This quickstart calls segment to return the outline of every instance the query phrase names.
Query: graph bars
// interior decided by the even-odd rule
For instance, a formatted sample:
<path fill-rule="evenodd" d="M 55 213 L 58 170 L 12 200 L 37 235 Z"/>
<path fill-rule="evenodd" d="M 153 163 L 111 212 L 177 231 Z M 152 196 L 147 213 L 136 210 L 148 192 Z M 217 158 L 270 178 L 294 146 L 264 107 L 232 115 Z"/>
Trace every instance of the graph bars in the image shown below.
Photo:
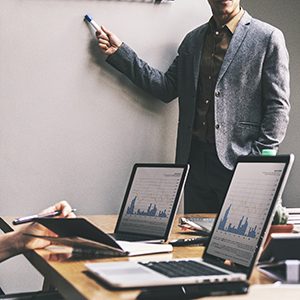
<path fill-rule="evenodd" d="M 146 216 L 150 216 L 155 217 L 153 216 L 160 217 L 167 217 L 165 208 L 164 211 L 159 211 L 157 215 L 157 208 L 156 204 L 150 203 L 146 211 L 138 209 L 135 212 L 135 204 L 137 197 L 137 195 L 131 202 L 130 206 L 127 207 L 127 209 L 126 213 L 128 214 Z M 153 204 L 153 209 L 152 207 Z"/>
<path fill-rule="evenodd" d="M 231 203 L 225 213 L 219 224 L 218 229 L 224 231 L 252 238 L 256 238 L 256 232 L 257 226 L 256 224 L 254 228 L 250 226 L 248 232 L 246 232 L 249 224 L 248 221 L 248 217 L 242 216 L 237 226 L 237 227 L 231 223 L 229 223 L 226 228 L 226 225 L 228 221 L 228 215 L 230 211 L 231 207 Z"/>
<path fill-rule="evenodd" d="M 180 173 L 175 173 L 174 172 L 167 175 L 168 176 L 162 175 L 150 178 L 145 176 L 141 176 L 136 179 L 132 187 L 131 192 L 128 196 L 129 202 L 126 207 L 125 214 L 129 217 L 137 216 L 150 217 L 168 218 L 172 209 L 173 205 L 178 189 L 180 181 Z"/>

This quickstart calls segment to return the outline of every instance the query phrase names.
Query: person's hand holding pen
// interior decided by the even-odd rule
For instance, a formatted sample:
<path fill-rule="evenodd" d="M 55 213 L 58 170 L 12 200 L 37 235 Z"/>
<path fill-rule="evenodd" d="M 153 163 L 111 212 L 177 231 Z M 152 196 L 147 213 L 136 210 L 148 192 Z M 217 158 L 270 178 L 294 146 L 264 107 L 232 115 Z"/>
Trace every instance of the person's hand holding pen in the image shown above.
<path fill-rule="evenodd" d="M 104 54 L 109 55 L 113 54 L 122 44 L 121 40 L 113 33 L 101 26 L 101 29 L 103 30 L 97 30 L 96 32 L 96 36 L 98 40 L 99 46 L 101 50 Z"/>
<path fill-rule="evenodd" d="M 44 248 L 50 245 L 52 242 L 41 239 L 28 236 L 23 234 L 30 234 L 44 236 L 57 236 L 53 232 L 48 229 L 40 224 L 35 222 L 30 222 L 32 223 L 22 225 L 14 232 L 19 236 L 16 240 L 18 243 L 19 254 L 27 250 L 35 249 L 40 248 Z M 51 213 L 59 212 L 57 217 L 62 218 L 75 218 L 76 216 L 73 211 L 70 205 L 66 201 L 62 201 L 42 211 L 40 215 Z"/>

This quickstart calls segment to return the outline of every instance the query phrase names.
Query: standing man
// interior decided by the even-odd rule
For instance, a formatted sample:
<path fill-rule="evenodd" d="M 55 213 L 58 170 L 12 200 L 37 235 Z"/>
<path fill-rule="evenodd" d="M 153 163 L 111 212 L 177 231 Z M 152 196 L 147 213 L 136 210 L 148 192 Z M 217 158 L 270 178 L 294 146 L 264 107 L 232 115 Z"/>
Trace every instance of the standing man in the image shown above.
<path fill-rule="evenodd" d="M 208 0 L 213 15 L 209 22 L 188 33 L 179 47 L 177 56 L 167 71 L 163 72 L 151 67 L 113 33 L 103 28 L 104 34 L 97 30 L 96 34 L 101 51 L 108 55 L 107 62 L 124 74 L 133 82 L 142 89 L 165 102 L 169 102 L 178 97 L 179 101 L 179 117 L 176 156 L 176 163 L 189 163 L 191 167 L 185 190 L 184 213 L 203 212 L 217 212 L 222 204 L 238 155 L 260 155 L 262 149 L 277 149 L 285 135 L 289 118 L 289 58 L 282 32 L 270 25 L 253 18 L 240 7 L 240 0 Z"/>

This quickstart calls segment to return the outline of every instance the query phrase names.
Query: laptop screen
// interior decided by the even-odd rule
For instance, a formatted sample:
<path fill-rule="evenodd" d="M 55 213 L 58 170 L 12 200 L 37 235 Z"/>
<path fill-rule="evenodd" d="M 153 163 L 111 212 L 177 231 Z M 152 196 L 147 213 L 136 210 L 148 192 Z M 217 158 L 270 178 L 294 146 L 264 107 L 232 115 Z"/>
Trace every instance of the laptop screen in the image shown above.
<path fill-rule="evenodd" d="M 288 167 L 291 156 L 263 157 L 253 157 L 241 158 L 237 164 L 231 182 L 212 232 L 211 238 L 206 250 L 205 256 L 211 256 L 216 257 L 222 260 L 228 260 L 237 265 L 248 268 L 255 260 L 265 232 L 273 217 L 273 212 L 277 199 L 281 197 L 282 193 L 289 171 Z"/>
<path fill-rule="evenodd" d="M 176 212 L 188 171 L 188 165 L 164 164 L 136 164 L 133 169 L 121 209 L 115 232 L 119 232 L 158 237 L 163 238 L 167 238 L 174 216 Z"/>

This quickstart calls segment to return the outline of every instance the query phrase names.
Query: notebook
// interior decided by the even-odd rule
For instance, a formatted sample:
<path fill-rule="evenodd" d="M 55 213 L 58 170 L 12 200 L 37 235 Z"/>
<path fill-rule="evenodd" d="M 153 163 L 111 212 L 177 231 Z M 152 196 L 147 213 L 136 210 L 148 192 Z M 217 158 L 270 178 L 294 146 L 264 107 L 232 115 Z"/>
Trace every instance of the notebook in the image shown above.
<path fill-rule="evenodd" d="M 143 164 L 139 163 L 134 165 L 131 174 L 129 181 L 121 207 L 114 233 L 109 234 L 119 241 L 144 242 L 160 243 L 167 241 L 184 187 L 189 169 L 189 165 L 185 164 Z"/>
<path fill-rule="evenodd" d="M 294 160 L 294 154 L 278 156 L 254 156 L 240 157 L 236 165 L 231 182 L 213 227 L 210 238 L 202 258 L 173 259 L 164 261 L 142 261 L 138 262 L 130 261 L 91 263 L 84 264 L 87 269 L 109 285 L 116 288 L 132 288 L 158 286 L 225 282 L 226 281 L 243 281 L 248 279 L 258 259 L 269 228 L 274 217 L 276 204 L 281 197 Z"/>

